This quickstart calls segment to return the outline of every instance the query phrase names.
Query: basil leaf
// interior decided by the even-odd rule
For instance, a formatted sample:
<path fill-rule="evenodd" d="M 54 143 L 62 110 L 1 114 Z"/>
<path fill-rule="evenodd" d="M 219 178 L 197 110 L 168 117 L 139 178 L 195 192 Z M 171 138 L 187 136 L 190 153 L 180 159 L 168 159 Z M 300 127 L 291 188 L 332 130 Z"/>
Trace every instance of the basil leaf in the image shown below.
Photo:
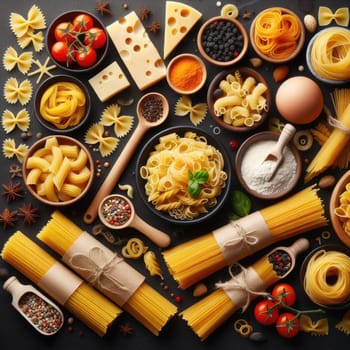
<path fill-rule="evenodd" d="M 189 192 L 192 197 L 198 197 L 200 193 L 200 185 L 205 183 L 208 179 L 209 174 L 207 170 L 201 170 L 193 172 L 189 171 L 188 172 L 188 176 L 189 180 L 188 189 Z"/>
<path fill-rule="evenodd" d="M 188 186 L 188 190 L 191 196 L 194 197 L 194 198 L 199 196 L 200 192 L 200 186 L 198 182 L 194 180 L 193 180 L 189 182 Z"/>
<path fill-rule="evenodd" d="M 251 210 L 251 201 L 249 197 L 244 193 L 240 191 L 236 190 L 235 189 L 232 193 L 231 200 L 232 202 L 233 212 L 240 217 L 243 217 L 249 214 Z"/>
<path fill-rule="evenodd" d="M 209 175 L 207 170 L 201 170 L 194 172 L 194 177 L 199 184 L 204 184 L 208 179 Z"/>

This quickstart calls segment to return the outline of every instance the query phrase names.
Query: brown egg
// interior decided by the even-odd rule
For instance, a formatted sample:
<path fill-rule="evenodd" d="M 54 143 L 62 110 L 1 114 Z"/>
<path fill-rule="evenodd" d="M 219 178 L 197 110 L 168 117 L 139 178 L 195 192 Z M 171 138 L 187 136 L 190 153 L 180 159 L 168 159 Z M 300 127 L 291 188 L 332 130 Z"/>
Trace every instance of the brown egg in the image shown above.
<path fill-rule="evenodd" d="M 293 124 L 307 124 L 313 122 L 320 114 L 322 110 L 324 100 L 322 92 L 318 85 L 310 78 L 302 76 L 295 76 L 284 81 L 280 86 L 277 91 L 275 99 L 277 110 L 286 120 Z"/>

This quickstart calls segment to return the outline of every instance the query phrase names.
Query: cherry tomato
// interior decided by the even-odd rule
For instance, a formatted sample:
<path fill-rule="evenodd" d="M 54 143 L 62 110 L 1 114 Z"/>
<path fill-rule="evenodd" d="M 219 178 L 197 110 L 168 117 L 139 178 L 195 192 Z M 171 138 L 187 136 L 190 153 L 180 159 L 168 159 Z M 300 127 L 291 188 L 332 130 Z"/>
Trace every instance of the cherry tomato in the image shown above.
<path fill-rule="evenodd" d="M 72 24 L 73 22 L 74 30 L 75 30 L 79 32 L 86 31 L 93 27 L 94 25 L 94 21 L 92 17 L 90 15 L 86 14 L 79 14 L 74 18 Z"/>
<path fill-rule="evenodd" d="M 97 59 L 97 55 L 95 49 L 90 47 L 86 47 L 79 49 L 79 50 L 76 54 L 76 61 L 80 66 L 85 68 L 88 67 L 92 66 L 96 61 Z"/>
<path fill-rule="evenodd" d="M 279 316 L 279 314 L 278 307 L 276 307 L 276 303 L 272 300 L 266 299 L 267 300 L 262 300 L 260 301 L 255 305 L 254 312 L 255 319 L 261 324 L 266 326 L 271 325 L 275 323 Z"/>
<path fill-rule="evenodd" d="M 74 29 L 73 24 L 69 22 L 61 22 L 55 27 L 54 32 L 54 36 L 57 42 L 58 41 L 64 41 L 68 43 L 71 43 L 74 39 L 72 33 Z"/>
<path fill-rule="evenodd" d="M 280 300 L 286 305 L 291 306 L 295 303 L 296 299 L 296 292 L 295 290 L 290 284 L 286 283 L 280 283 L 275 285 L 272 291 L 272 295 L 276 301 L 280 301 Z"/>
<path fill-rule="evenodd" d="M 92 47 L 96 49 L 102 48 L 106 43 L 107 38 L 105 33 L 103 29 L 96 27 L 92 27 L 94 28 L 89 29 L 85 35 L 84 42 L 87 45 Z"/>
<path fill-rule="evenodd" d="M 294 314 L 290 312 L 286 312 L 281 314 L 278 318 L 276 322 L 276 329 L 279 335 L 286 338 L 292 338 L 296 336 L 299 333 L 300 327 L 299 319 Z"/>
<path fill-rule="evenodd" d="M 58 61 L 59 62 L 67 62 L 69 59 L 69 47 L 67 43 L 63 41 L 58 41 L 54 43 L 51 48 L 51 53 L 54 59 Z"/>

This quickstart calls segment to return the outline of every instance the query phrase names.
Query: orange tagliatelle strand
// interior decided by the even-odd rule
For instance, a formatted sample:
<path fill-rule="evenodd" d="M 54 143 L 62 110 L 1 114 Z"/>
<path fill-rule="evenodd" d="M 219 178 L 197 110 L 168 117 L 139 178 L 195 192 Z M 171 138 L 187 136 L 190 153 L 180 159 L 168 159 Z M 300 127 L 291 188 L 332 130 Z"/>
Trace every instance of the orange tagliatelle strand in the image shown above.
<path fill-rule="evenodd" d="M 255 25 L 254 40 L 257 47 L 263 54 L 271 58 L 278 59 L 284 59 L 291 55 L 295 50 L 301 34 L 301 30 L 299 22 L 294 15 L 282 13 L 282 10 L 278 9 L 272 9 L 264 12 L 257 17 Z"/>

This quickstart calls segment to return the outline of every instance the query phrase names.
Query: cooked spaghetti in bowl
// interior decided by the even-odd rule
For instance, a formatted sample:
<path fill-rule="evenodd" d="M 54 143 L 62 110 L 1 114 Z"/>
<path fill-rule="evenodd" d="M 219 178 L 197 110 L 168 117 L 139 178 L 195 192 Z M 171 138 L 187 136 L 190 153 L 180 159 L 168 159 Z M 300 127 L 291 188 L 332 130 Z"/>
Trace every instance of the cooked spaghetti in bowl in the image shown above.
<path fill-rule="evenodd" d="M 223 204 L 228 193 L 231 173 L 229 160 L 218 141 L 210 135 L 196 128 L 186 127 L 175 127 L 163 131 L 153 137 L 144 147 L 137 162 L 137 187 L 142 198 L 151 210 L 159 216 L 174 223 L 196 223 L 207 219 L 216 213 Z"/>

